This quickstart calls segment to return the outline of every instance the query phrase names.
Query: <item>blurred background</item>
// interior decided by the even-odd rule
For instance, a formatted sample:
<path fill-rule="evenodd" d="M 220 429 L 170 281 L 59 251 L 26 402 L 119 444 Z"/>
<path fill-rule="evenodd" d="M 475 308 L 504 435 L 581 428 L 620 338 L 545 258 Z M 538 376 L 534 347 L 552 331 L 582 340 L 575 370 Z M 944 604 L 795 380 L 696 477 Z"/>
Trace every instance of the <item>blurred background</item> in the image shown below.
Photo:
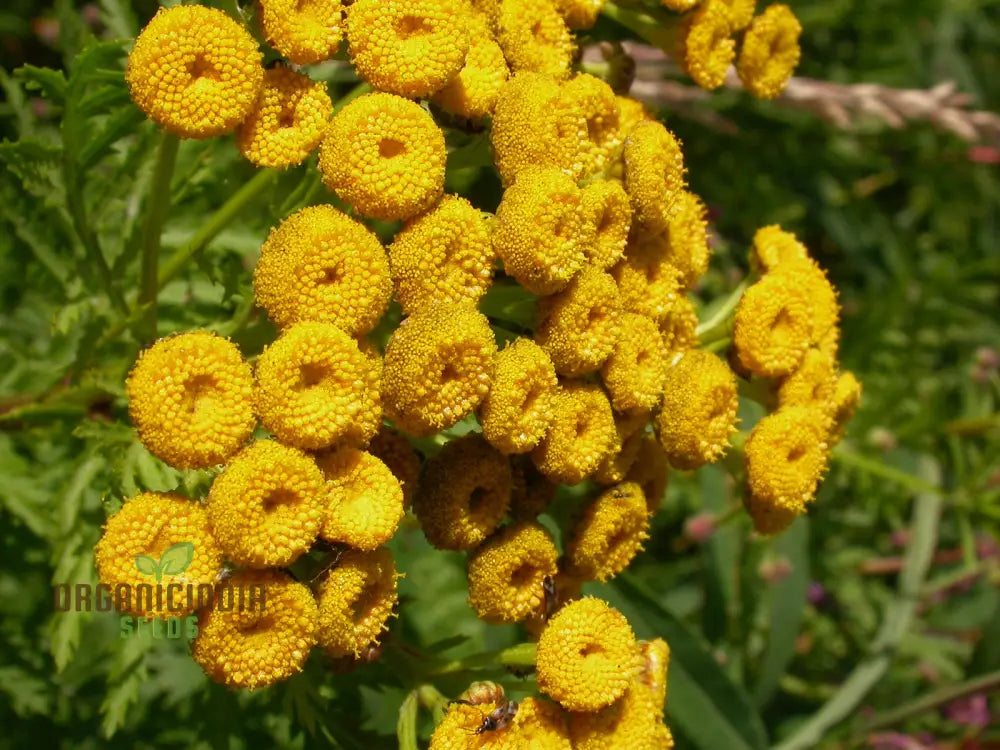
<path fill-rule="evenodd" d="M 804 28 L 802 65 L 785 98 L 762 104 L 733 87 L 708 95 L 669 75 L 662 58 L 639 47 L 636 90 L 684 142 L 691 186 L 710 206 L 715 247 L 712 269 L 695 296 L 705 304 L 732 291 L 747 270 L 746 250 L 756 228 L 776 222 L 799 235 L 839 289 L 843 308 L 842 364 L 864 383 L 863 400 L 812 512 L 775 541 L 753 537 L 744 517 L 724 515 L 739 495 L 720 468 L 673 478 L 652 538 L 623 583 L 588 588 L 624 609 L 640 636 L 664 635 L 674 649 L 668 715 L 680 746 L 729 750 L 806 747 L 965 750 L 1000 747 L 1000 268 L 1000 117 L 1000 4 L 995 0 L 791 0 Z M 138 488 L 197 490 L 202 478 L 174 473 L 138 448 L 127 421 L 122 381 L 139 345 L 115 327 L 116 311 L 76 232 L 80 212 L 88 214 L 124 290 L 138 272 L 125 253 L 152 170 L 156 135 L 153 125 L 122 115 L 123 142 L 95 143 L 103 107 L 130 107 L 123 83 L 73 114 L 65 107 L 74 86 L 102 86 L 101 71 L 123 65 L 113 54 L 87 75 L 45 73 L 44 67 L 65 70 L 91 40 L 133 38 L 156 3 L 7 0 L 0 11 L 0 138 L 22 144 L 0 146 L 0 554 L 0 747 L 47 746 L 168 746 L 395 747 L 396 712 L 405 693 L 387 661 L 341 675 L 314 659 L 307 673 L 271 690 L 234 694 L 210 685 L 179 643 L 119 639 L 113 614 L 52 613 L 52 583 L 93 581 L 92 550 L 107 510 Z M 274 332 L 251 308 L 249 269 L 268 227 L 299 205 L 326 199 L 311 164 L 289 172 L 163 289 L 160 332 L 209 325 L 257 352 Z M 521 632 L 477 623 L 467 605 L 463 556 L 431 551 L 412 522 L 392 543 L 404 580 L 392 639 L 425 650 L 450 637 L 455 657 L 517 643 Z M 165 247 L 179 247 L 253 174 L 227 138 L 182 147 Z M 497 188 L 470 166 L 449 172 L 450 185 L 476 185 L 485 205 Z M 319 72 L 342 94 L 352 85 L 333 64 Z M 438 685 L 448 696 L 462 689 L 458 679 Z"/>

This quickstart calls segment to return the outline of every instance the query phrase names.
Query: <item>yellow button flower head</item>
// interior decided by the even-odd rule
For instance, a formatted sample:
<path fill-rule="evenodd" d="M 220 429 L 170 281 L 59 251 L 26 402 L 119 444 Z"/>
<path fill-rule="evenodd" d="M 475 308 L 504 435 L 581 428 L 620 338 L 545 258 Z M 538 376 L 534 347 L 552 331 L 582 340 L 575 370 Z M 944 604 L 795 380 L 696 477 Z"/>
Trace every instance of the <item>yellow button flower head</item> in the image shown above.
<path fill-rule="evenodd" d="M 528 71 L 542 73 L 559 78 L 567 76 L 571 67 L 574 50 L 573 38 L 566 24 L 551 0 L 499 0 L 497 11 L 497 40 L 511 69 L 515 72 Z"/>
<path fill-rule="evenodd" d="M 681 295 L 680 272 L 656 243 L 642 243 L 633 241 L 627 246 L 624 258 L 611 271 L 619 290 L 625 310 L 649 317 L 662 326 L 676 309 Z"/>
<path fill-rule="evenodd" d="M 207 138 L 228 133 L 247 117 L 255 105 L 263 82 L 264 72 L 257 44 L 246 29 L 220 10 L 197 5 L 160 9 L 139 35 L 129 58 L 125 76 L 132 99 L 148 117 L 167 130 L 183 138 Z"/>
<path fill-rule="evenodd" d="M 397 571 L 391 552 L 384 547 L 372 552 L 348 551 L 341 555 L 336 566 L 326 574 L 318 589 L 318 637 L 320 646 L 333 657 L 356 656 L 369 645 L 378 643 L 397 602 Z"/>
<path fill-rule="evenodd" d="M 574 750 L 606 750 L 610 748 L 626 748 L 638 750 L 667 750 L 672 744 L 666 745 L 663 730 L 662 711 L 655 703 L 653 696 L 637 679 L 629 684 L 624 696 L 611 706 L 596 712 L 570 714 L 569 724 Z"/>
<path fill-rule="evenodd" d="M 799 39 L 802 32 L 802 26 L 790 8 L 783 4 L 775 4 L 768 7 L 764 13 L 754 18 L 743 39 L 737 64 L 737 72 L 745 87 L 755 96 L 762 99 L 773 99 L 779 96 L 786 87 L 801 58 Z"/>
<path fill-rule="evenodd" d="M 282 65 L 265 71 L 263 87 L 256 105 L 247 118 L 238 128 L 236 142 L 242 155 L 257 166 L 283 168 L 299 164 L 319 145 L 332 112 L 332 103 L 323 83 L 317 82 Z"/>
<path fill-rule="evenodd" d="M 592 75 L 580 73 L 562 85 L 559 100 L 560 106 L 569 108 L 586 122 L 586 138 L 582 155 L 584 176 L 603 172 L 621 149 L 620 111 L 615 93 L 607 83 Z"/>
<path fill-rule="evenodd" d="M 629 482 L 607 489 L 588 505 L 573 531 L 567 551 L 570 573 L 585 579 L 604 582 L 614 577 L 626 568 L 642 548 L 643 542 L 649 538 L 649 516 L 640 485 Z"/>
<path fill-rule="evenodd" d="M 613 408 L 620 412 L 649 412 L 657 405 L 662 395 L 664 382 L 670 363 L 658 326 L 652 319 L 633 313 L 625 313 L 621 319 L 619 336 L 613 352 L 603 366 L 601 372 L 602 380 L 610 396 Z"/>
<path fill-rule="evenodd" d="M 810 407 L 799 406 L 783 408 L 765 417 L 755 426 L 745 445 L 745 462 L 750 493 L 745 503 L 759 533 L 772 534 L 781 531 L 797 516 L 805 512 L 806 506 L 813 498 L 819 481 L 826 469 L 828 457 L 827 428 L 828 423 L 823 414 Z"/>
<path fill-rule="evenodd" d="M 804 260 L 809 257 L 807 249 L 794 234 L 783 229 L 777 225 L 770 225 L 758 229 L 754 236 L 749 258 L 751 267 L 759 273 L 763 273 L 774 269 L 780 264 L 797 260 Z"/>
<path fill-rule="evenodd" d="M 589 29 L 593 27 L 598 18 L 606 0 L 555 0 L 556 7 L 566 22 L 570 29 Z"/>
<path fill-rule="evenodd" d="M 835 443 L 841 439 L 848 423 L 854 415 L 862 394 L 862 386 L 852 372 L 846 371 L 837 376 L 833 395 L 834 411 L 834 423 L 830 440 Z"/>
<path fill-rule="evenodd" d="M 488 393 L 493 358 L 497 351 L 495 339 L 487 318 L 470 303 L 434 305 L 420 309 L 403 321 L 393 333 L 386 347 L 383 374 L 383 392 L 387 413 L 397 426 L 412 435 L 426 435 L 451 426 L 475 409 Z"/>
<path fill-rule="evenodd" d="M 585 597 L 563 607 L 549 622 L 539 638 L 536 661 L 538 688 L 571 711 L 597 711 L 612 704 L 626 692 L 640 666 L 635 637 L 625 617 L 602 600 L 592 597 Z M 605 745 L 601 747 L 629 747 L 629 745 Z"/>
<path fill-rule="evenodd" d="M 322 144 L 319 164 L 327 187 L 364 216 L 388 221 L 405 220 L 431 207 L 443 193 L 446 155 L 444 135 L 429 113 L 415 102 L 388 93 L 372 93 L 353 100 L 334 116 L 329 125 Z M 384 7 L 403 7 L 386 4 Z"/>
<path fill-rule="evenodd" d="M 615 418 L 616 436 L 612 451 L 602 462 L 593 476 L 594 481 L 600 484 L 607 485 L 617 484 L 623 481 L 637 457 L 641 443 L 650 416 L 646 413 L 630 414 L 616 413 Z"/>
<path fill-rule="evenodd" d="M 243 606 L 229 607 L 217 606 L 199 615 L 198 635 L 191 645 L 192 656 L 210 678 L 219 683 L 235 688 L 249 688 L 266 687 L 284 680 L 301 671 L 316 640 L 317 606 L 312 594 L 306 586 L 277 571 L 241 571 L 233 574 L 226 582 L 236 591 L 252 592 L 262 585 L 264 595 L 259 603 L 251 600 L 251 592 L 243 597 Z M 216 596 L 225 597 L 225 589 L 219 589 Z"/>
<path fill-rule="evenodd" d="M 308 65 L 318 63 L 333 57 L 337 53 L 342 36 L 343 4 L 341 0 L 259 0 L 261 25 L 268 41 L 274 48 L 291 62 L 297 65 Z"/>
<path fill-rule="evenodd" d="M 387 308 L 392 291 L 387 255 L 377 237 L 361 223 L 328 204 L 304 208 L 291 215 L 271 231 L 263 246 L 254 274 L 255 300 L 280 327 L 304 321 L 332 323 L 351 335 L 366 333 L 373 328 Z"/>
<path fill-rule="evenodd" d="M 519 703 L 517 713 L 512 724 L 512 734 L 523 737 L 527 748 L 534 750 L 573 750 L 566 720 L 566 712 L 557 704 L 530 695 Z"/>
<path fill-rule="evenodd" d="M 536 447 L 548 430 L 553 417 L 552 402 L 556 392 L 557 380 L 555 369 L 548 354 L 531 339 L 519 338 L 494 356 L 491 387 L 480 408 L 479 415 L 484 437 L 504 454 L 526 453 Z"/>
<path fill-rule="evenodd" d="M 566 376 L 576 377 L 598 370 L 613 352 L 619 337 L 622 304 L 616 283 L 610 275 L 588 265 L 563 291 L 539 301 L 538 310 L 540 320 L 535 333 L 535 339 L 550 356 L 557 372 Z"/>
<path fill-rule="evenodd" d="M 623 153 L 625 186 L 631 200 L 635 219 L 649 231 L 660 232 L 668 229 L 674 204 L 686 186 L 684 161 L 680 141 L 658 121 L 646 120 L 634 125 L 625 140 Z"/>
<path fill-rule="evenodd" d="M 832 421 L 836 407 L 834 399 L 837 380 L 835 363 L 825 352 L 812 347 L 806 353 L 799 367 L 782 381 L 778 390 L 778 407 L 793 406 L 812 406 Z"/>
<path fill-rule="evenodd" d="M 685 70 L 697 85 L 705 89 L 715 89 L 723 84 L 727 72 L 735 57 L 733 14 L 729 4 L 730 0 L 707 0 L 683 23 L 680 40 L 680 61 Z"/>
<path fill-rule="evenodd" d="M 617 98 L 620 113 L 619 124 L 620 132 L 623 138 L 627 137 L 631 132 L 635 125 L 643 121 L 655 119 L 642 102 L 634 98 L 620 95 Z"/>
<path fill-rule="evenodd" d="M 424 474 L 414 499 L 413 508 L 429 542 L 439 549 L 462 550 L 473 549 L 485 540 L 499 525 L 509 506 L 512 487 L 512 475 L 508 459 L 493 448 L 478 434 L 470 434 L 451 441 L 435 456 L 426 462 Z"/>
<path fill-rule="evenodd" d="M 263 423 L 279 440 L 305 449 L 316 450 L 343 443 L 357 445 L 367 443 L 379 429 L 382 417 L 379 395 L 379 375 L 366 356 L 361 353 L 355 340 L 337 327 L 326 323 L 304 322 L 288 327 L 278 339 L 266 348 L 257 361 L 254 400 L 257 413 Z"/>
<path fill-rule="evenodd" d="M 288 565 L 307 551 L 316 539 L 322 525 L 327 502 L 322 474 L 311 457 L 296 449 L 270 440 L 259 440 L 235 457 L 213 483 L 207 501 L 208 516 L 216 538 L 228 558 L 237 565 L 257 568 Z"/>
<path fill-rule="evenodd" d="M 640 653 L 643 658 L 643 668 L 638 678 L 639 682 L 649 689 L 654 699 L 654 705 L 662 710 L 665 704 L 667 696 L 670 648 L 667 642 L 660 637 L 653 640 L 640 642 Z"/>
<path fill-rule="evenodd" d="M 468 15 L 463 4 L 447 0 L 409 0 L 405 3 L 394 3 L 381 0 L 355 0 L 347 12 L 347 36 L 351 58 L 357 73 L 376 89 L 411 98 L 428 96 L 441 88 L 456 76 L 464 65 L 470 46 Z"/>
<path fill-rule="evenodd" d="M 470 47 L 464 65 L 458 75 L 433 95 L 432 100 L 444 110 L 460 117 L 477 120 L 493 113 L 501 91 L 509 76 L 509 70 L 502 51 L 490 32 L 485 15 L 474 10 L 467 18 L 467 26 L 470 38 Z"/>
<path fill-rule="evenodd" d="M 584 249 L 585 257 L 590 264 L 600 270 L 609 270 L 622 258 L 628 238 L 631 225 L 631 208 L 628 195 L 618 181 L 610 180 L 599 180 L 590 183 L 583 188 L 581 196 L 581 209 L 586 220 L 594 226 L 595 241 Z"/>
<path fill-rule="evenodd" d="M 598 386 L 580 382 L 564 382 L 553 403 L 554 419 L 547 436 L 533 452 L 532 457 L 539 470 L 552 481 L 568 485 L 576 484 L 595 472 L 604 460 L 614 450 L 616 433 L 614 418 L 609 401 Z"/>
<path fill-rule="evenodd" d="M 625 477 L 625 481 L 638 483 L 641 487 L 647 502 L 647 508 L 650 513 L 656 513 L 659 509 L 667 490 L 669 475 L 669 466 L 666 453 L 657 439 L 652 434 L 644 434 L 641 439 L 636 458 Z"/>
<path fill-rule="evenodd" d="M 128 377 L 126 384 L 130 416 L 144 445 L 155 455 L 169 464 L 181 468 L 203 468 L 224 462 L 246 442 L 255 427 L 252 405 L 252 373 L 236 346 L 229 341 L 209 332 L 194 331 L 161 339 L 140 354 Z"/>
<path fill-rule="evenodd" d="M 732 31 L 736 32 L 744 30 L 750 25 L 753 18 L 756 7 L 756 0 L 722 0 L 729 8 Z"/>
<path fill-rule="evenodd" d="M 506 527 L 480 545 L 470 557 L 468 565 L 469 602 L 479 618 L 492 623 L 513 623 L 522 621 L 530 614 L 543 608 L 544 600 L 543 578 L 556 575 L 559 554 L 549 533 L 538 523 L 526 522 Z"/>
<path fill-rule="evenodd" d="M 573 108 L 560 106 L 561 90 L 556 80 L 550 76 L 538 73 L 522 72 L 512 77 L 502 88 L 497 101 L 491 127 L 491 142 L 495 164 L 505 186 L 513 183 L 521 171 L 531 167 L 548 166 L 559 168 L 575 178 L 583 171 L 583 154 L 587 129 L 581 113 Z"/>
<path fill-rule="evenodd" d="M 495 254 L 492 247 L 488 222 L 490 217 L 472 206 L 466 199 L 456 196 L 446 195 L 429 211 L 410 221 L 396 236 L 388 251 L 392 279 L 395 285 L 396 297 L 406 314 L 437 302 L 477 302 L 486 292 L 492 281 Z"/>
<path fill-rule="evenodd" d="M 399 482 L 383 462 L 369 453 L 353 448 L 322 452 L 316 457 L 316 461 L 325 478 L 327 492 L 325 517 L 320 535 L 326 541 L 343 544 L 366 551 L 372 551 L 391 539 L 404 515 L 403 493 Z"/>
<path fill-rule="evenodd" d="M 698 340 L 697 334 L 698 318 L 693 304 L 689 298 L 679 293 L 675 299 L 672 307 L 663 319 L 659 323 L 665 349 L 672 354 L 682 353 L 696 347 Z"/>
<path fill-rule="evenodd" d="M 405 437 L 393 429 L 383 426 L 369 444 L 367 450 L 385 464 L 400 483 L 404 500 L 404 506 L 408 508 L 412 502 L 412 498 L 418 485 L 421 467 L 421 460 L 417 453 Z"/>
<path fill-rule="evenodd" d="M 657 246 L 672 266 L 677 269 L 681 286 L 689 290 L 694 288 L 708 268 L 710 252 L 706 216 L 706 207 L 699 197 L 687 191 L 683 191 L 678 194 L 665 231 L 654 235 L 639 231 L 634 241 L 640 244 L 645 242 Z"/>
<path fill-rule="evenodd" d="M 836 290 L 830 282 L 822 268 L 813 259 L 795 260 L 783 263 L 767 275 L 784 277 L 789 285 L 794 285 L 801 289 L 811 302 L 811 310 L 812 326 L 810 342 L 820 347 L 830 355 L 835 357 L 839 332 L 838 326 L 840 310 Z"/>
<path fill-rule="evenodd" d="M 814 338 L 813 301 L 804 285 L 792 275 L 786 273 L 770 272 L 748 288 L 739 302 L 734 315 L 733 338 L 736 353 L 742 366 L 754 374 L 764 377 L 780 377 L 789 374 L 798 367 Z"/>
<path fill-rule="evenodd" d="M 672 465 L 683 470 L 692 470 L 721 457 L 729 443 L 730 437 L 735 430 L 738 402 L 736 378 L 727 365 L 715 355 L 702 350 L 693 350 L 688 352 L 668 370 L 662 406 L 656 421 L 660 441 Z"/>
<path fill-rule="evenodd" d="M 594 226 L 585 220 L 581 207 L 581 191 L 572 178 L 554 168 L 533 168 L 522 171 L 515 183 L 506 189 L 497 211 L 492 237 L 494 249 L 503 261 L 505 273 L 514 277 L 525 289 L 536 294 L 551 294 L 563 289 L 584 265 L 584 252 L 594 240 Z"/>
<path fill-rule="evenodd" d="M 512 492 L 509 512 L 512 519 L 519 521 L 533 520 L 545 511 L 555 497 L 558 487 L 538 471 L 528 456 L 518 456 L 511 457 L 512 483 Z"/>
<path fill-rule="evenodd" d="M 198 604 L 196 597 L 189 596 L 188 585 L 214 584 L 222 566 L 222 553 L 209 527 L 208 518 L 202 505 L 172 493 L 142 493 L 123 503 L 122 508 L 106 522 L 102 536 L 95 548 L 96 565 L 100 581 L 114 592 L 117 586 L 127 586 L 131 593 L 127 600 L 119 599 L 122 611 L 138 616 L 172 615 L 179 616 L 192 612 Z M 172 567 L 163 554 L 174 545 L 186 545 L 191 555 L 189 564 L 182 570 Z M 137 587 L 145 583 L 152 587 L 150 598 L 140 594 Z M 183 590 L 168 598 L 168 586 L 182 584 Z M 156 593 L 157 585 L 163 588 L 158 607 Z M 138 566 L 141 556 L 149 558 L 142 569 Z"/>
<path fill-rule="evenodd" d="M 512 721 L 496 728 L 480 731 L 493 711 L 507 709 L 508 705 L 501 692 L 497 699 L 479 703 L 453 702 L 449 704 L 444 717 L 435 729 L 430 741 L 430 750 L 530 750 L 530 746 L 526 744 L 522 735 L 513 733 Z"/>

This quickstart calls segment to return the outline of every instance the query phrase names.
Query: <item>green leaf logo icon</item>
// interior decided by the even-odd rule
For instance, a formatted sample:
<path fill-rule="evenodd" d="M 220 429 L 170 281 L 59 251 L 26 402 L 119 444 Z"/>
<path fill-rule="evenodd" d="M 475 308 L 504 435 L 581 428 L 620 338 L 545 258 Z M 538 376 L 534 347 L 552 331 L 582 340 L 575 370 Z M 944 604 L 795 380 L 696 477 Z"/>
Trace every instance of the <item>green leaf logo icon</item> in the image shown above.
<path fill-rule="evenodd" d="M 192 562 L 194 553 L 194 545 L 190 542 L 179 542 L 166 549 L 158 562 L 153 558 L 146 555 L 137 555 L 135 559 L 136 568 L 144 575 L 154 576 L 157 582 L 161 581 L 163 575 L 178 575 L 184 572 Z"/>

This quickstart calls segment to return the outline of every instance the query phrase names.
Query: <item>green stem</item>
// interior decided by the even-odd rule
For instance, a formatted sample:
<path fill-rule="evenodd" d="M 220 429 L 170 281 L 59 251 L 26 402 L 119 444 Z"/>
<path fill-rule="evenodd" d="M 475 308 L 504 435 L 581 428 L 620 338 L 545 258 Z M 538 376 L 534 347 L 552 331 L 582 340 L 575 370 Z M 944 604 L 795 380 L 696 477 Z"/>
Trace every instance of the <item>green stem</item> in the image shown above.
<path fill-rule="evenodd" d="M 940 487 L 929 484 L 917 477 L 841 447 L 833 451 L 832 456 L 833 460 L 840 464 L 853 468 L 874 476 L 894 482 L 910 490 L 916 492 L 940 495 L 946 494 Z"/>
<path fill-rule="evenodd" d="M 866 734 L 874 730 L 882 729 L 899 723 L 907 719 L 923 715 L 940 706 L 973 694 L 988 691 L 1000 687 L 1000 671 L 995 671 L 958 684 L 943 687 L 929 694 L 874 717 L 865 724 L 862 731 Z"/>
<path fill-rule="evenodd" d="M 749 285 L 749 279 L 744 279 L 729 295 L 708 321 L 699 325 L 696 332 L 702 347 L 731 336 L 731 319 L 736 307 Z"/>
<path fill-rule="evenodd" d="M 180 140 L 174 135 L 165 131 L 161 135 L 161 141 L 154 171 L 151 193 L 148 200 L 142 242 L 140 290 L 138 301 L 139 306 L 146 307 L 142 328 L 143 340 L 148 343 L 155 340 L 157 322 L 158 272 L 163 227 L 170 207 L 170 187 Z"/>
<path fill-rule="evenodd" d="M 201 253 L 216 236 L 252 201 L 272 185 L 279 173 L 274 169 L 261 169 L 220 207 L 213 215 L 186 244 L 177 250 L 160 270 L 158 284 L 160 289 L 174 278 L 187 263 Z"/>
<path fill-rule="evenodd" d="M 406 697 L 400 706 L 397 724 L 397 737 L 400 750 L 418 750 L 417 735 L 418 690 L 413 690 Z"/>
<path fill-rule="evenodd" d="M 436 687 L 430 684 L 425 684 L 418 687 L 416 691 L 421 706 L 430 711 L 433 717 L 435 725 L 440 723 L 446 713 L 449 702 L 448 698 L 441 693 Z"/>
<path fill-rule="evenodd" d="M 964 436 L 979 436 L 994 430 L 1000 429 L 1000 414 L 993 414 L 986 417 L 978 418 L 967 418 L 959 419 L 948 422 L 945 426 L 945 431 L 950 434 Z"/>
<path fill-rule="evenodd" d="M 701 347 L 705 351 L 713 353 L 721 352 L 729 348 L 732 344 L 732 340 L 729 336 L 724 338 L 721 338 Z"/>
<path fill-rule="evenodd" d="M 500 651 L 474 655 L 446 663 L 433 671 L 432 675 L 437 676 L 472 670 L 493 668 L 498 666 L 505 667 L 534 668 L 537 646 L 533 643 L 523 643 Z"/>
<path fill-rule="evenodd" d="M 348 104 L 352 101 L 372 91 L 371 85 L 363 81 L 356 85 L 343 96 L 338 99 L 334 104 L 333 113 L 335 115 Z"/>
<path fill-rule="evenodd" d="M 618 23 L 633 32 L 647 42 L 663 50 L 669 54 L 674 51 L 676 44 L 679 16 L 668 16 L 651 8 L 638 9 L 626 8 L 615 2 L 607 2 L 602 9 L 602 14 Z"/>
<path fill-rule="evenodd" d="M 775 746 L 774 750 L 805 750 L 816 747 L 834 726 L 851 715 L 867 694 L 884 676 L 889 667 L 895 650 L 906 633 L 917 607 L 920 591 L 933 559 L 943 502 L 940 490 L 936 489 L 940 481 L 941 467 L 933 459 L 925 458 L 921 463 L 921 472 L 925 477 L 926 486 L 935 488 L 934 492 L 923 492 L 916 497 L 913 514 L 912 533 L 906 551 L 897 594 L 887 607 L 879 630 L 871 647 L 871 654 L 855 668 L 833 696 L 807 721 L 803 724 L 787 739 Z"/>

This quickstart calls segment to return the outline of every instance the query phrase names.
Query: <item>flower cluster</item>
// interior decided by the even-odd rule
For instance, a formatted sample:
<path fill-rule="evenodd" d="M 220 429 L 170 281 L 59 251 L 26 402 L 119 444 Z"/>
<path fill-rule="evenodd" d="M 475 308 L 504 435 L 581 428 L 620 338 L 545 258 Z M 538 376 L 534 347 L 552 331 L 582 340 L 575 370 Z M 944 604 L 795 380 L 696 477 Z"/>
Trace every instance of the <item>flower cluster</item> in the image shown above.
<path fill-rule="evenodd" d="M 537 644 L 537 687 L 554 701 L 532 697 L 515 706 L 497 691 L 453 704 L 433 736 L 432 747 L 588 748 L 673 746 L 662 716 L 669 649 L 663 641 L 638 642 L 624 616 L 581 588 L 619 575 L 642 550 L 666 493 L 669 470 L 692 471 L 736 449 L 745 452 L 748 509 L 759 531 L 775 533 L 805 509 L 858 399 L 860 384 L 837 367 L 837 294 L 800 242 L 776 226 L 759 231 L 749 258 L 753 279 L 730 319 L 706 328 L 724 335 L 699 342 L 697 291 L 711 258 L 707 204 L 690 190 L 682 142 L 636 100 L 580 67 L 573 30 L 594 28 L 603 0 L 353 0 L 260 0 L 261 35 L 283 59 L 265 71 L 255 38 L 221 11 L 187 5 L 160 11 L 141 34 L 129 59 L 128 80 L 135 101 L 152 120 L 181 137 L 202 138 L 234 131 L 238 150 L 256 166 L 287 168 L 304 162 L 314 150 L 322 182 L 337 198 L 284 216 L 263 243 L 253 275 L 254 298 L 278 332 L 250 366 L 233 342 L 200 330 L 161 339 L 141 354 L 128 380 L 129 409 L 141 440 L 157 457 L 178 468 L 220 468 L 204 502 L 169 494 L 142 493 L 109 520 L 96 554 L 103 583 L 135 584 L 134 556 L 156 556 L 180 541 L 195 544 L 188 580 L 211 585 L 222 577 L 264 587 L 268 607 L 258 612 L 211 610 L 192 651 L 210 677 L 231 686 L 267 686 L 300 670 L 315 645 L 336 659 L 357 659 L 382 638 L 397 603 L 397 568 L 387 546 L 409 509 L 433 548 L 467 553 L 468 604 L 487 623 L 521 623 Z M 778 96 L 798 61 L 799 22 L 780 4 L 756 16 L 754 0 L 663 0 L 664 30 L 687 74 L 707 89 L 721 85 L 732 62 L 748 91 L 763 98 Z M 452 136 L 490 146 L 499 200 L 445 193 Z M 362 89 L 336 104 L 306 66 L 330 59 L 342 44 Z M 743 441 L 737 431 L 740 394 L 764 382 L 776 407 Z M 322 568 L 308 586 L 290 575 L 309 561 Z M 507 314 L 509 300 L 532 307 L 531 322 Z M 546 514 L 554 500 L 569 512 Z"/>

